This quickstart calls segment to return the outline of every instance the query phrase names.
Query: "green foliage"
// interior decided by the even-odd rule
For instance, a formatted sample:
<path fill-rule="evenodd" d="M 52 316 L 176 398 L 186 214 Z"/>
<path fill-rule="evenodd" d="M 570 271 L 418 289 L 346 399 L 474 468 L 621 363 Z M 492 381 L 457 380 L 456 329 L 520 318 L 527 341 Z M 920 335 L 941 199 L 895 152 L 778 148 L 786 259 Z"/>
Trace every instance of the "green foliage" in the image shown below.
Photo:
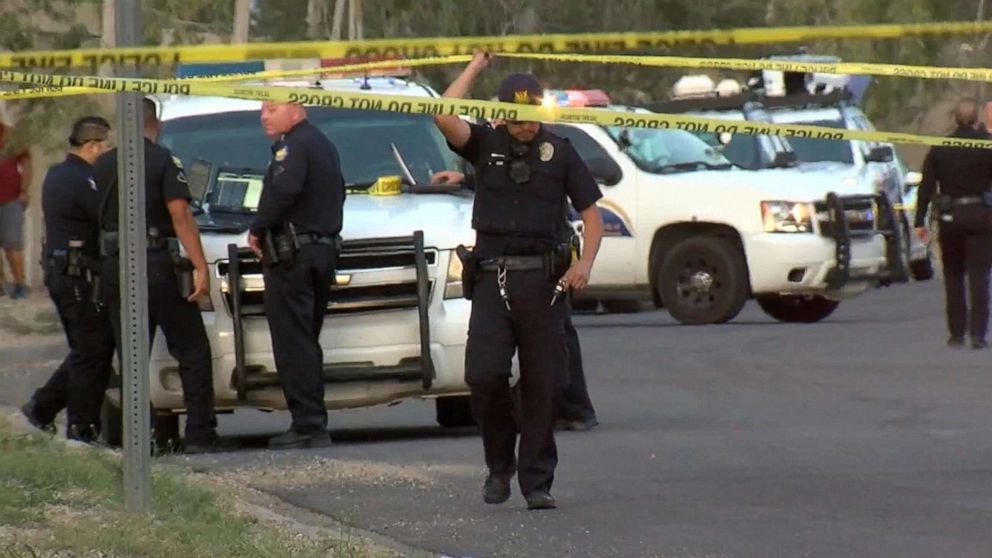
<path fill-rule="evenodd" d="M 170 558 L 176 556 L 301 557 L 362 557 L 372 556 L 352 540 L 294 540 L 291 533 L 282 533 L 249 519 L 231 515 L 210 491 L 189 484 L 172 474 L 154 471 L 152 480 L 153 508 L 150 515 L 125 515 L 122 511 L 122 475 L 120 458 L 112 454 L 87 450 L 72 450 L 41 435 L 16 435 L 0 420 L 0 528 L 4 525 L 41 530 L 51 535 L 23 541 L 0 540 L 0 556 L 51 556 L 55 550 L 68 555 L 90 556 L 96 551 L 114 556 L 140 556 L 152 558 Z"/>

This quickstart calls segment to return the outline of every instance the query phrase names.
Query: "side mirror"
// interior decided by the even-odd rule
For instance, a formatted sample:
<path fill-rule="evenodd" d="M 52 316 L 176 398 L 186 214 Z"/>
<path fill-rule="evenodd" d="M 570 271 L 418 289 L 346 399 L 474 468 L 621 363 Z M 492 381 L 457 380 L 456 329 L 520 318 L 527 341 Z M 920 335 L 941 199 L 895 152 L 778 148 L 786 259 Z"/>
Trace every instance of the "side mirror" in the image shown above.
<path fill-rule="evenodd" d="M 894 152 L 891 146 L 876 146 L 871 149 L 866 159 L 869 162 L 887 163 L 893 161 L 894 157 Z"/>
<path fill-rule="evenodd" d="M 790 166 L 796 163 L 798 160 L 796 153 L 792 151 L 780 151 L 776 153 L 771 165 L 776 168 L 780 168 Z"/>
<path fill-rule="evenodd" d="M 618 135 L 618 142 L 622 150 L 629 148 L 632 144 L 632 140 L 629 128 L 623 128 Z"/>
<path fill-rule="evenodd" d="M 922 173 L 914 171 L 906 172 L 905 179 L 907 189 L 919 186 L 922 181 Z"/>
<path fill-rule="evenodd" d="M 591 174 L 596 181 L 607 186 L 613 186 L 620 182 L 623 174 L 619 165 L 611 158 L 599 156 L 591 158 L 585 162 Z"/>

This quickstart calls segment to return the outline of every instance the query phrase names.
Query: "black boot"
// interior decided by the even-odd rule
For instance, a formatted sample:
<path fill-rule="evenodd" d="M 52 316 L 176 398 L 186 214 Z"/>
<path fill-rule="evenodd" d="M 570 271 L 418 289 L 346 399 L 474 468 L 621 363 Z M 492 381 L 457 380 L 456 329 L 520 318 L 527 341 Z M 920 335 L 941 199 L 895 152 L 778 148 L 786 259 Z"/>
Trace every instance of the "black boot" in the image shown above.
<path fill-rule="evenodd" d="M 556 503 L 554 498 L 547 491 L 539 490 L 525 496 L 527 503 L 527 508 L 530 510 L 535 510 L 552 509 L 556 508 Z"/>
<path fill-rule="evenodd" d="M 268 449 L 299 449 L 329 447 L 332 443 L 328 430 L 321 430 L 303 433 L 291 429 L 285 433 L 274 437 L 269 440 L 268 445 Z"/>
<path fill-rule="evenodd" d="M 39 413 L 37 400 L 32 397 L 29 401 L 22 405 L 21 410 L 22 414 L 26 417 L 30 424 L 43 431 L 50 434 L 56 434 L 56 428 L 53 422 L 44 420 Z"/>
<path fill-rule="evenodd" d="M 68 439 L 77 441 L 92 445 L 100 445 L 99 434 L 99 427 L 94 424 L 74 424 L 69 426 L 66 435 Z"/>
<path fill-rule="evenodd" d="M 484 484 L 483 491 L 484 501 L 489 504 L 500 504 L 505 502 L 509 499 L 511 492 L 510 481 L 511 477 L 504 475 L 489 474 Z"/>

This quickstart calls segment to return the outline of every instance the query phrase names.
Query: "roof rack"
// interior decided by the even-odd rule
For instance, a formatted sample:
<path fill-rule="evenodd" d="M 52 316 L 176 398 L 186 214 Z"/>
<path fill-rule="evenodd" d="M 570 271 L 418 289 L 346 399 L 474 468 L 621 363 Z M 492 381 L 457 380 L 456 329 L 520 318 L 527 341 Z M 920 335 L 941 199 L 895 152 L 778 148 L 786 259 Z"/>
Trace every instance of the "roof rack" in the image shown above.
<path fill-rule="evenodd" d="M 745 104 L 751 102 L 757 102 L 766 108 L 810 108 L 836 106 L 848 102 L 853 98 L 850 91 L 843 89 L 824 94 L 799 94 L 787 96 L 767 96 L 755 91 L 747 92 L 731 96 L 676 99 L 648 102 L 644 107 L 654 112 L 665 113 L 681 113 L 695 111 L 743 110 Z"/>

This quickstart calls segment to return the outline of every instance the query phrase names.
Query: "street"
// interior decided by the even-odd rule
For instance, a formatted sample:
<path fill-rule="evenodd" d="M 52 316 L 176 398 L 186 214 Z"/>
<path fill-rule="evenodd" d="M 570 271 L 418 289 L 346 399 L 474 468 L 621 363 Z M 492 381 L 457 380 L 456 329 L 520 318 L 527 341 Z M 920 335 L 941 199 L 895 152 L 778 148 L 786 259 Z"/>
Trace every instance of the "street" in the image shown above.
<path fill-rule="evenodd" d="M 558 434 L 560 462 L 553 490 L 559 509 L 529 513 L 515 483 L 512 500 L 496 507 L 482 503 L 483 449 L 474 429 L 445 430 L 435 425 L 433 403 L 412 400 L 392 407 L 331 414 L 334 446 L 323 450 L 272 452 L 263 449 L 266 436 L 286 429 L 288 414 L 245 412 L 221 417 L 221 434 L 238 436 L 244 449 L 225 455 L 162 458 L 201 471 L 231 474 L 290 503 L 439 555 L 483 557 L 505 556 L 824 557 L 849 556 L 989 556 L 992 552 L 992 353 L 946 348 L 939 280 L 877 290 L 840 306 L 835 314 L 820 324 L 789 325 L 772 322 L 753 302 L 729 325 L 680 327 L 663 311 L 576 317 L 582 341 L 587 375 L 601 425 L 591 432 Z M 0 403 L 18 404 L 60 358 L 49 335 L 36 352 L 6 347 L 0 374 Z"/>

